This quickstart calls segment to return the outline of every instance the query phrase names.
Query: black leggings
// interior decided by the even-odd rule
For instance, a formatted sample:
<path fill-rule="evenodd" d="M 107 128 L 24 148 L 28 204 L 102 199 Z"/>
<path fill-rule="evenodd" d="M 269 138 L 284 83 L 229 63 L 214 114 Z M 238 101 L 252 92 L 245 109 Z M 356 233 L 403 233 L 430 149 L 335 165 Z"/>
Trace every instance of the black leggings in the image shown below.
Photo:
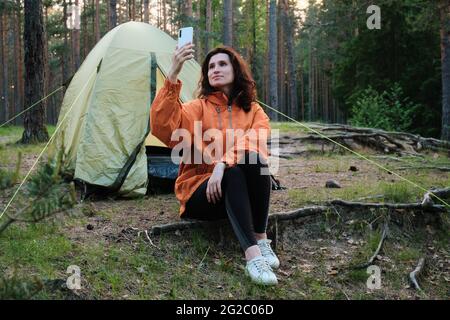
<path fill-rule="evenodd" d="M 186 218 L 204 220 L 217 220 L 222 219 L 228 216 L 234 231 L 240 243 L 241 247 L 245 250 L 249 247 L 257 244 L 254 233 L 265 233 L 268 219 L 269 204 L 271 187 L 271 182 L 266 163 L 258 155 L 254 158 L 249 156 L 246 152 L 244 163 L 240 163 L 234 167 L 225 169 L 224 175 L 221 183 L 222 191 L 222 197 L 218 203 L 209 203 L 206 196 L 206 190 L 209 179 L 200 185 L 186 204 L 186 209 L 181 218 Z M 249 158 L 256 159 L 257 164 L 250 164 Z M 261 174 L 261 168 L 265 168 L 266 174 Z"/>

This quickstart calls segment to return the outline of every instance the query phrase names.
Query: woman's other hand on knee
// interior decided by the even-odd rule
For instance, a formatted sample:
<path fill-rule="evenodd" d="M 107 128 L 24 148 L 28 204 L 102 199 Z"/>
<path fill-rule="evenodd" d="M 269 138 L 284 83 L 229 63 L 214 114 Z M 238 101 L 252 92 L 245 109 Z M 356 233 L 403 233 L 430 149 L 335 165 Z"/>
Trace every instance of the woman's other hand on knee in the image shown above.
<path fill-rule="evenodd" d="M 215 204 L 219 202 L 222 197 L 222 192 L 221 183 L 223 178 L 225 167 L 225 163 L 220 162 L 215 165 L 213 172 L 210 178 L 209 179 L 206 191 L 206 195 L 208 200 L 208 202 L 213 203 Z"/>

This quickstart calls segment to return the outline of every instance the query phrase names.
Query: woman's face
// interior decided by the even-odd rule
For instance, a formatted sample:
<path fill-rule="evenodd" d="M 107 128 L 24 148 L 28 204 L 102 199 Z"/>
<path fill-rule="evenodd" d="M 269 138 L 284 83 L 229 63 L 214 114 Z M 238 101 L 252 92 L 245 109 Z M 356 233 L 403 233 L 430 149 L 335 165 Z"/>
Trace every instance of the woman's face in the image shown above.
<path fill-rule="evenodd" d="M 229 93 L 229 92 L 234 80 L 234 72 L 233 67 L 230 61 L 228 54 L 224 53 L 217 53 L 211 57 L 209 62 L 208 69 L 208 76 L 209 84 L 213 87 L 224 92 Z"/>

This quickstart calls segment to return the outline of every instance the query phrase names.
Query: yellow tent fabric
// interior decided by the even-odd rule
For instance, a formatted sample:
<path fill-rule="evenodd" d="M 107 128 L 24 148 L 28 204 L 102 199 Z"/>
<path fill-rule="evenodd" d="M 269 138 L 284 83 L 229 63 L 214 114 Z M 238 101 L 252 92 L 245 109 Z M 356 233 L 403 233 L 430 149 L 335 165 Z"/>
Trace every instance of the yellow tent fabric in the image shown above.
<path fill-rule="evenodd" d="M 129 22 L 118 26 L 106 34 L 92 50 L 74 76 L 67 90 L 62 104 L 58 122 L 59 128 L 57 141 L 59 146 L 64 149 L 66 167 L 73 174 L 73 178 L 92 185 L 109 188 L 123 196 L 137 196 L 145 194 L 148 181 L 145 145 L 165 146 L 162 142 L 148 134 L 150 106 L 157 92 L 162 85 L 171 64 L 172 55 L 176 46 L 176 41 L 159 29 L 148 24 L 139 22 Z M 186 62 L 179 77 L 183 84 L 180 99 L 184 102 L 194 99 L 201 71 L 197 62 L 191 60 Z"/>

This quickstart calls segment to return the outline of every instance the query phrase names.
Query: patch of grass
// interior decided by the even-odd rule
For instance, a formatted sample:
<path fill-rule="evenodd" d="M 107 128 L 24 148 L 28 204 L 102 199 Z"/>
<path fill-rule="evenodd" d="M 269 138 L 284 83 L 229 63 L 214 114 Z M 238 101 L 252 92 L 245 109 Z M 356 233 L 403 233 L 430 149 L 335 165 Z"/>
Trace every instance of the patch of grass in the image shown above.
<path fill-rule="evenodd" d="M 62 258 L 69 253 L 72 247 L 70 242 L 64 235 L 57 233 L 57 225 L 47 222 L 32 224 L 25 226 L 19 226 L 15 225 L 11 226 L 4 232 L 0 238 L 0 265 L 9 267 L 20 266 L 21 269 L 33 270 L 42 274 L 46 277 L 50 277 L 54 276 L 60 271 L 59 266 L 61 266 Z"/>
<path fill-rule="evenodd" d="M 7 165 L 16 163 L 18 153 L 21 152 L 25 159 L 27 155 L 36 155 L 40 153 L 44 147 L 46 143 L 42 143 L 33 145 L 24 145 L 15 143 L 20 140 L 23 132 L 23 127 L 17 126 L 8 126 L 0 128 L 0 156 L 1 164 Z M 47 125 L 47 129 L 50 137 L 54 133 L 56 128 L 55 126 Z"/>
<path fill-rule="evenodd" d="M 402 203 L 406 203 L 415 201 L 416 196 L 416 192 L 411 184 L 401 181 L 403 182 L 389 183 L 381 183 L 380 186 L 381 192 L 384 196 L 384 200 L 387 202 Z"/>
<path fill-rule="evenodd" d="M 403 262 L 409 261 L 413 261 L 418 260 L 421 255 L 420 250 L 419 250 L 416 248 L 407 247 L 403 249 L 398 251 L 397 250 L 396 259 L 397 259 Z"/>
<path fill-rule="evenodd" d="M 372 195 L 376 195 L 378 191 L 376 186 L 371 186 L 363 183 L 359 183 L 354 185 L 346 187 L 340 188 L 325 188 L 325 186 L 321 187 L 310 187 L 306 189 L 292 189 L 288 190 L 289 199 L 292 203 L 293 207 L 301 206 L 307 204 L 318 203 L 335 199 L 352 200 L 357 198 L 364 197 Z"/>
<path fill-rule="evenodd" d="M 335 295 L 333 289 L 324 284 L 321 279 L 309 274 L 305 274 L 300 277 L 301 285 L 304 289 L 308 299 L 317 300 L 328 300 L 333 299 L 334 295 Z"/>
<path fill-rule="evenodd" d="M 294 132 L 298 133 L 301 132 L 306 133 L 310 132 L 310 130 L 296 123 L 292 122 L 273 122 L 272 120 L 271 125 L 271 130 L 276 129 L 280 130 L 280 133 L 285 133 Z M 304 125 L 308 126 L 308 124 L 304 122 Z"/>
<path fill-rule="evenodd" d="M 350 282 L 357 283 L 365 283 L 370 275 L 368 274 L 366 269 L 350 269 L 347 274 L 347 278 Z"/>
<path fill-rule="evenodd" d="M 350 269 L 361 265 L 367 262 L 370 258 L 375 252 L 378 246 L 381 239 L 381 231 L 370 231 L 367 238 L 365 243 L 360 247 L 352 257 L 349 263 Z M 359 276 L 355 269 L 355 276 Z"/>

